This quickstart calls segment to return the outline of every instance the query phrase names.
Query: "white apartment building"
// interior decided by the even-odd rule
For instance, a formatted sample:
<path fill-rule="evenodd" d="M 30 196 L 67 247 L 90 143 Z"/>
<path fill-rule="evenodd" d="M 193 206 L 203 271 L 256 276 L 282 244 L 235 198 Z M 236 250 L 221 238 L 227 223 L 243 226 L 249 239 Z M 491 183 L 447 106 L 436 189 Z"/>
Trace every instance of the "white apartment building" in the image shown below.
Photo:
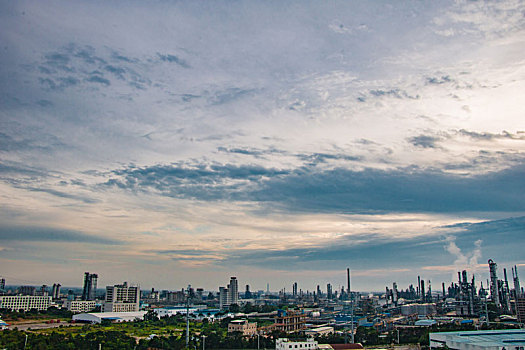
<path fill-rule="evenodd" d="M 87 312 L 94 310 L 96 306 L 96 301 L 92 300 L 69 300 L 64 303 L 65 308 L 66 307 L 69 311 L 76 313 Z"/>
<path fill-rule="evenodd" d="M 140 286 L 128 286 L 127 282 L 125 282 L 121 285 L 107 286 L 106 289 L 106 296 L 105 301 L 103 307 L 103 312 L 134 312 L 139 311 L 140 303 Z"/>
<path fill-rule="evenodd" d="M 276 350 L 288 350 L 292 349 L 309 350 L 314 350 L 319 348 L 318 342 L 311 338 L 307 339 L 299 340 L 291 340 L 287 338 L 280 338 L 276 340 Z"/>
<path fill-rule="evenodd" d="M 28 311 L 32 309 L 43 310 L 47 310 L 51 306 L 52 296 L 33 296 L 21 295 L 19 296 L 0 296 L 0 308 L 14 310 L 18 310 L 22 309 Z"/>

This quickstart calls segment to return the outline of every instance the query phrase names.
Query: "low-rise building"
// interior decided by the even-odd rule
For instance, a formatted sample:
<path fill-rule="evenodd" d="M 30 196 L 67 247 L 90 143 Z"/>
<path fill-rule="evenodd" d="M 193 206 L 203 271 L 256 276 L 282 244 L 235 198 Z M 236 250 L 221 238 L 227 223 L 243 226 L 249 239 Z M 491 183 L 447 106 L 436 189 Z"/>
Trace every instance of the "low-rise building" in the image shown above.
<path fill-rule="evenodd" d="M 306 315 L 301 311 L 296 311 L 292 310 L 288 311 L 282 310 L 278 310 L 278 313 L 275 318 L 275 322 L 274 326 L 276 330 L 287 332 L 296 332 L 305 329 Z"/>
<path fill-rule="evenodd" d="M 246 320 L 232 320 L 228 325 L 228 333 L 239 332 L 241 332 L 243 336 L 253 336 L 257 334 L 257 323 L 255 322 L 249 322 Z"/>
<path fill-rule="evenodd" d="M 144 320 L 144 315 L 148 312 L 144 311 L 139 311 L 135 312 L 114 312 L 92 313 L 83 313 L 74 315 L 72 319 L 76 322 L 95 323 L 100 323 L 105 320 L 105 321 L 116 322 L 130 322 L 138 320 Z"/>
<path fill-rule="evenodd" d="M 33 309 L 42 310 L 47 310 L 51 306 L 52 298 L 51 296 L 36 296 L 20 295 L 15 296 L 0 296 L 0 309 L 18 310 L 22 309 L 26 311 Z"/>
<path fill-rule="evenodd" d="M 287 338 L 280 338 L 276 340 L 276 350 L 288 350 L 292 349 L 313 350 L 319 349 L 318 342 L 311 338 L 307 339 L 299 340 L 300 339 L 291 340 Z"/>
<path fill-rule="evenodd" d="M 416 314 L 419 315 L 429 315 L 436 314 L 437 312 L 436 304 L 434 303 L 426 303 L 422 304 L 411 304 L 401 305 L 400 310 L 401 308 L 401 314 L 405 316 Z"/>
<path fill-rule="evenodd" d="M 525 297 L 518 297 L 516 301 L 516 306 L 517 316 L 518 322 L 523 323 L 525 323 Z"/>
<path fill-rule="evenodd" d="M 68 310 L 75 313 L 86 312 L 92 311 L 92 310 L 96 308 L 96 301 L 92 300 L 69 300 L 65 301 L 64 305 L 67 309 Z"/>
<path fill-rule="evenodd" d="M 432 333 L 429 334 L 430 348 L 435 349 L 446 347 L 459 350 L 488 350 L 515 349 L 522 350 L 525 343 L 525 330 L 521 329 L 509 329 L 505 330 L 495 330 L 473 331 L 452 332 Z"/>
<path fill-rule="evenodd" d="M 331 334 L 335 333 L 334 332 L 334 328 L 329 326 L 325 326 L 321 327 L 317 327 L 309 329 L 304 330 L 304 335 L 310 337 L 321 336 Z"/>

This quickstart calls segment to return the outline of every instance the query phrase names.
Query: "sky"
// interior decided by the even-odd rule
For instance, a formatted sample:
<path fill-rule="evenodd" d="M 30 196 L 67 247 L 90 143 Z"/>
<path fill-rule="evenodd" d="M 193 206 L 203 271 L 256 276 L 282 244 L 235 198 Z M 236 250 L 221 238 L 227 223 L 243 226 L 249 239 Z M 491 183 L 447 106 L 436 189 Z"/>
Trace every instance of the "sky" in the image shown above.
<path fill-rule="evenodd" d="M 436 289 L 457 279 L 457 271 L 466 269 L 480 281 L 488 279 L 488 258 L 498 262 L 500 276 L 514 264 L 525 279 L 525 1 L 111 1 L 0 1 L 0 274 L 10 284 L 53 284 L 80 287 L 85 270 L 99 275 L 99 287 L 126 281 L 150 288 L 175 290 L 190 285 L 215 291 L 233 276 L 253 289 L 290 290 L 296 280 L 303 291 L 330 283 L 336 288 L 345 284 L 347 267 L 351 269 L 353 290 L 380 291 L 395 282 L 403 289 L 417 282 L 418 274 Z"/>

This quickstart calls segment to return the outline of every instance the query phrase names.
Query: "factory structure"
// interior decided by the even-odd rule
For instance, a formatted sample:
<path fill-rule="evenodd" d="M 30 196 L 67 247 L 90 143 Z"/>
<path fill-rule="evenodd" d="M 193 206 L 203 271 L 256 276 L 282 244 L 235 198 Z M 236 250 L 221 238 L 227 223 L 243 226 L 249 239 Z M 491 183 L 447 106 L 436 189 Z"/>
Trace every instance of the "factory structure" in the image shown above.
<path fill-rule="evenodd" d="M 392 288 L 386 287 L 385 294 L 386 305 L 390 307 L 401 307 L 402 314 L 407 315 L 411 313 L 427 315 L 432 313 L 436 314 L 439 310 L 454 311 L 455 316 L 468 317 L 483 317 L 488 321 L 488 309 L 487 304 L 492 303 L 502 314 L 515 315 L 520 323 L 525 321 L 525 295 L 519 281 L 517 265 L 511 268 L 511 281 L 509 281 L 506 268 L 503 269 L 503 279 L 499 279 L 497 263 L 488 259 L 489 277 L 485 284 L 481 280 L 479 287 L 474 276 L 469 277 L 467 270 L 459 271 L 457 282 L 453 282 L 447 287 L 442 283 L 441 293 L 432 292 L 431 280 L 426 281 L 419 276 L 417 286 L 410 285 L 406 290 L 399 290 L 396 282 L 392 283 Z"/>

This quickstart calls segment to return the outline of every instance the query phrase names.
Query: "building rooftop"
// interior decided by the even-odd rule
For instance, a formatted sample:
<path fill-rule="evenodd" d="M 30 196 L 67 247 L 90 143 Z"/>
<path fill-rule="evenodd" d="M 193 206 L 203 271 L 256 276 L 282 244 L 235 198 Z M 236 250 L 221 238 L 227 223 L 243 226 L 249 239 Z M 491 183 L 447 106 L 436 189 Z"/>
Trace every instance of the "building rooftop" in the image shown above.
<path fill-rule="evenodd" d="M 525 346 L 525 330 L 519 329 L 508 329 L 506 330 L 496 330 L 476 331 L 454 332 L 432 333 L 429 336 L 431 341 L 436 340 L 446 341 L 446 342 L 449 347 L 451 343 L 488 347 L 495 346 L 501 347 L 518 346 Z"/>

